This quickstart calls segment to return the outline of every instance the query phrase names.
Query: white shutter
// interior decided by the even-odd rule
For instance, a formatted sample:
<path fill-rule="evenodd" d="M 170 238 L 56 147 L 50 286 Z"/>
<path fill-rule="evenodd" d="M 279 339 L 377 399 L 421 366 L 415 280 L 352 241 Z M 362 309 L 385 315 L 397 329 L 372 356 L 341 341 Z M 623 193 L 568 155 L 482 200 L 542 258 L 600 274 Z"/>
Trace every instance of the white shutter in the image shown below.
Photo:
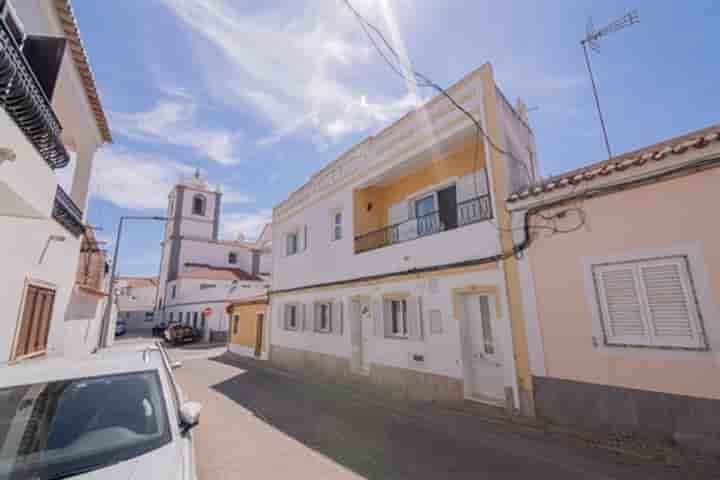
<path fill-rule="evenodd" d="M 284 304 L 282 309 L 278 309 L 278 326 L 281 330 L 285 328 L 285 319 L 287 318 L 289 305 L 285 304 Z"/>
<path fill-rule="evenodd" d="M 692 287 L 689 281 L 689 273 L 684 259 L 671 259 L 649 262 L 639 266 L 639 273 L 643 284 L 651 333 L 655 344 L 666 346 L 689 347 L 700 347 L 705 345 L 699 327 L 699 322 Z"/>
<path fill-rule="evenodd" d="M 307 317 L 307 308 L 306 304 L 302 304 L 298 306 L 298 307 L 300 319 L 300 330 L 305 331 L 309 330 L 309 323 Z"/>
<path fill-rule="evenodd" d="M 384 337 L 383 307 L 383 301 L 377 300 L 372 300 L 372 312 L 374 328 L 374 333 L 376 337 Z"/>
<path fill-rule="evenodd" d="M 596 280 L 599 290 L 606 337 L 608 343 L 619 344 L 631 344 L 642 345 L 649 344 L 649 333 L 645 323 L 638 284 L 634 268 L 630 265 L 600 267 L 596 269 Z"/>
<path fill-rule="evenodd" d="M 408 202 L 404 201 L 401 201 L 390 206 L 388 210 L 388 225 L 394 225 L 408 220 L 409 208 Z"/>
<path fill-rule="evenodd" d="M 331 316 L 332 314 L 331 323 L 331 327 L 332 333 L 338 335 L 342 335 L 343 331 L 343 301 L 338 301 L 333 304 L 331 310 Z"/>
<path fill-rule="evenodd" d="M 382 305 L 382 335 L 385 337 L 389 337 L 393 335 L 392 328 L 392 300 L 383 300 Z"/>
<path fill-rule="evenodd" d="M 309 245 L 309 230 L 307 225 L 305 225 L 302 232 L 303 244 L 302 251 L 308 250 L 307 249 Z"/>
<path fill-rule="evenodd" d="M 488 193 L 487 188 L 487 176 L 486 171 L 484 168 L 477 171 L 474 178 L 472 173 L 466 175 L 458 179 L 456 186 L 457 199 L 458 203 L 472 199 L 476 197 L 485 195 Z"/>
<path fill-rule="evenodd" d="M 423 337 L 422 319 L 421 310 L 421 298 L 413 296 L 407 299 L 407 311 L 408 333 L 408 338 L 411 340 L 420 341 Z"/>

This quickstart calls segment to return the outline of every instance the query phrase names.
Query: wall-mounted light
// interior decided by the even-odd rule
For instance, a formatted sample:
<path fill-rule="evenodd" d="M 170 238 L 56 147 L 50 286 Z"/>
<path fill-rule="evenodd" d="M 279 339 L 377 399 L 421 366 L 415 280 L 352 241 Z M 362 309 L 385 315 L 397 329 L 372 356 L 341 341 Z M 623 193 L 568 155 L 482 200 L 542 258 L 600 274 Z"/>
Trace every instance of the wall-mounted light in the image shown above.
<path fill-rule="evenodd" d="M 8 162 L 12 162 L 16 160 L 16 154 L 14 150 L 6 147 L 0 147 L 0 164 L 1 164 L 7 161 Z"/>

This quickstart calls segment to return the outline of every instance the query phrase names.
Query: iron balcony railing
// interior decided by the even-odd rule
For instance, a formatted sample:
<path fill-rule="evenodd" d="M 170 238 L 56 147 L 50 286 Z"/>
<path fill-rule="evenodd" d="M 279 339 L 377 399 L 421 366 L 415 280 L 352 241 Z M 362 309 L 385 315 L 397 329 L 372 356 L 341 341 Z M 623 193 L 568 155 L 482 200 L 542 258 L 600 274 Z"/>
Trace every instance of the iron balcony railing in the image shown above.
<path fill-rule="evenodd" d="M 69 155 L 61 141 L 60 136 L 62 128 L 52 108 L 50 103 L 25 57 L 10 32 L 4 20 L 0 19 L 0 104 L 52 169 L 65 167 L 69 162 Z"/>
<path fill-rule="evenodd" d="M 457 224 L 446 224 L 441 221 L 440 212 L 436 211 L 420 216 L 355 237 L 355 252 L 359 253 L 387 246 L 412 240 L 429 235 L 488 220 L 492 217 L 492 209 L 489 195 L 484 195 L 461 202 L 457 204 Z"/>
<path fill-rule="evenodd" d="M 84 233 L 85 229 L 82 219 L 83 216 L 82 211 L 74 202 L 68 194 L 58 185 L 56 192 L 52 214 L 52 216 L 72 234 L 77 237 Z"/>

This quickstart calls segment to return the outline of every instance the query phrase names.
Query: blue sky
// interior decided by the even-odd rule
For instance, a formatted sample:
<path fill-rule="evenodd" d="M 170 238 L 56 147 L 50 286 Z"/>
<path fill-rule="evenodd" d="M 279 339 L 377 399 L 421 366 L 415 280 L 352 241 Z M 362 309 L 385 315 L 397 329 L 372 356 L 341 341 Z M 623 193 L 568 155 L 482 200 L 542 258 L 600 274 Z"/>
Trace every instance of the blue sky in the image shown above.
<path fill-rule="evenodd" d="M 247 1 L 231 0 L 125 0 L 121 2 L 74 0 L 74 7 L 115 141 L 97 154 L 89 218 L 103 240 L 112 241 L 120 215 L 163 215 L 168 191 L 179 176 L 199 169 L 224 190 L 222 235 L 229 237 L 242 230 L 247 236 L 256 235 L 273 207 L 317 170 L 355 143 L 391 122 L 413 106 L 413 95 L 382 63 L 340 0 Z M 589 16 L 599 26 L 637 7 L 642 23 L 603 39 L 601 52 L 592 57 L 614 152 L 619 153 L 717 122 L 718 93 L 717 82 L 720 72 L 715 39 L 720 3 L 710 0 L 695 0 L 691 3 L 663 0 L 614 1 L 442 0 L 354 0 L 355 7 L 386 32 L 396 31 L 397 46 L 406 50 L 416 69 L 446 87 L 488 60 L 494 64 L 498 84 L 511 101 L 519 97 L 536 110 L 529 115 L 537 140 L 542 173 L 547 176 L 602 159 L 605 155 L 580 44 Z M 123 239 L 119 271 L 126 275 L 157 275 L 162 226 L 148 221 L 129 224 Z"/>

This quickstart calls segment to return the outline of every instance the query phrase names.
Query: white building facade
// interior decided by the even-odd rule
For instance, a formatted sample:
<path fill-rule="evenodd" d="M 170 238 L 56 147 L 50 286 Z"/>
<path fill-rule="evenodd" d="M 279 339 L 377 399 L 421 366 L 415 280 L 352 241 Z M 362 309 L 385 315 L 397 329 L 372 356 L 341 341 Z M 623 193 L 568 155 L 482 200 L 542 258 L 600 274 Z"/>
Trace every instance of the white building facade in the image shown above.
<path fill-rule="evenodd" d="M 325 167 L 273 211 L 273 286 L 270 297 L 270 361 L 286 368 L 313 371 L 332 380 L 365 382 L 409 400 L 457 403 L 469 399 L 510 408 L 522 408 L 523 394 L 516 362 L 502 242 L 498 227 L 498 200 L 514 184 L 527 184 L 536 171 L 533 136 L 525 120 L 506 102 L 495 85 L 490 65 L 483 66 L 450 88 L 449 93 L 483 125 L 483 129 L 524 165 L 516 165 L 493 151 L 471 120 L 442 97 L 437 97 L 373 137 L 368 138 Z"/>
<path fill-rule="evenodd" d="M 0 340 L 0 362 L 44 354 L 55 355 L 89 349 L 95 342 L 87 336 L 87 325 L 67 317 L 68 306 L 75 296 L 84 295 L 75 280 L 86 226 L 89 184 L 94 154 L 101 145 L 112 141 L 69 1 L 7 0 L 0 3 L 0 130 L 0 235 L 0 254 L 3 266 L 0 276 L 0 303 L 7 308 L 2 320 L 4 334 Z M 59 174 L 74 167 L 69 184 L 61 188 Z M 75 299 L 98 307 L 104 293 L 99 291 L 90 299 Z"/>
<path fill-rule="evenodd" d="M 128 331 L 137 332 L 145 332 L 152 329 L 160 321 L 155 318 L 155 305 L 158 289 L 158 279 L 154 277 L 119 277 L 116 281 L 115 287 L 116 291 L 117 319 L 125 322 Z"/>
<path fill-rule="evenodd" d="M 217 189 L 213 189 L 197 173 L 194 177 L 180 181 L 169 195 L 168 216 L 162 248 L 158 293 L 155 305 L 158 312 L 157 319 L 167 322 L 180 322 L 191 325 L 203 331 L 205 340 L 221 340 L 226 338 L 229 325 L 226 309 L 231 302 L 265 294 L 269 288 L 272 258 L 271 249 L 271 229 L 267 226 L 256 241 L 247 241 L 240 235 L 237 240 L 219 240 L 219 228 L 222 193 Z"/>

